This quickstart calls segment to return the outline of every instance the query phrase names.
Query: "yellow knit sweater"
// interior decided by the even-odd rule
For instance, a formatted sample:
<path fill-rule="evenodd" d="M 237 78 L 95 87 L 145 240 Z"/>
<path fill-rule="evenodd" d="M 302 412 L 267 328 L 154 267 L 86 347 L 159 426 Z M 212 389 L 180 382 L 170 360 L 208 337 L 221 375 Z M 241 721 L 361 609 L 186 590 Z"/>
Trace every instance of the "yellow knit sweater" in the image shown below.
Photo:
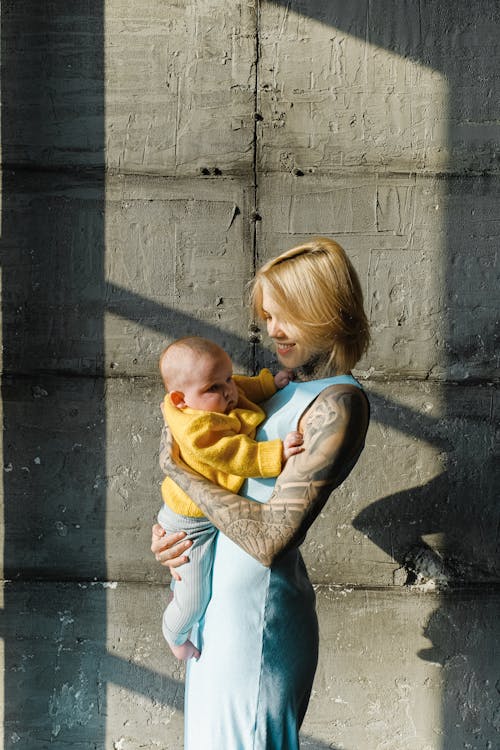
<path fill-rule="evenodd" d="M 180 458 L 193 469 L 208 479 L 237 494 L 246 477 L 275 477 L 282 471 L 282 440 L 277 440 L 258 442 L 254 440 L 257 427 L 267 416 L 257 403 L 266 400 L 276 392 L 273 375 L 269 370 L 263 369 L 257 377 L 235 376 L 234 379 L 238 387 L 239 399 L 236 407 L 227 414 L 201 411 L 188 408 L 180 409 L 173 405 L 168 394 L 164 398 L 164 418 L 180 451 Z M 173 480 L 166 476 L 162 484 L 162 499 L 176 513 L 192 517 L 201 517 L 203 513 Z"/>

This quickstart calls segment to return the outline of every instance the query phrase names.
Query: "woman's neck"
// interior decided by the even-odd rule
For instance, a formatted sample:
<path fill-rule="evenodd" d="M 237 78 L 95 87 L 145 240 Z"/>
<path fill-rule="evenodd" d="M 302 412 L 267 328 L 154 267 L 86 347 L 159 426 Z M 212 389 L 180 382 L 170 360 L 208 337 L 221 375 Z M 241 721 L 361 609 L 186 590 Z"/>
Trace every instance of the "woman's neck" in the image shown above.
<path fill-rule="evenodd" d="M 311 381 L 334 376 L 338 374 L 333 364 L 330 360 L 329 353 L 321 353 L 316 355 L 315 355 L 307 362 L 295 370 L 295 376 L 298 381 Z"/>

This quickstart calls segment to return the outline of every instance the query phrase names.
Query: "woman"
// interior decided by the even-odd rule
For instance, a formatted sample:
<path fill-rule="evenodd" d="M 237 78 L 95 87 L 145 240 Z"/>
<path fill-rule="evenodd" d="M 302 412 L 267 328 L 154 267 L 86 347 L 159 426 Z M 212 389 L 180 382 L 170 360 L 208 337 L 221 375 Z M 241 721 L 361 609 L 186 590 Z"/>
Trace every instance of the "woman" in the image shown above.
<path fill-rule="evenodd" d="M 202 657 L 189 663 L 186 684 L 186 750 L 299 750 L 298 734 L 308 703 L 317 662 L 318 636 L 314 594 L 298 547 L 334 489 L 347 477 L 362 451 L 369 420 L 369 407 L 365 394 L 349 372 L 368 346 L 369 336 L 359 279 L 341 247 L 329 239 L 319 238 L 280 255 L 258 271 L 252 288 L 252 304 L 257 315 L 265 321 L 281 364 L 294 370 L 297 379 L 270 399 L 266 406 L 267 418 L 256 438 L 267 441 L 297 428 L 303 433 L 305 451 L 290 459 L 277 480 L 250 479 L 244 484 L 239 497 L 176 465 L 165 447 L 161 452 L 162 467 L 182 487 L 219 530 L 213 571 L 211 599 L 196 637 Z M 181 565 L 189 542 L 161 536 L 161 528 L 154 526 L 152 548 L 157 560 L 173 569 Z"/>

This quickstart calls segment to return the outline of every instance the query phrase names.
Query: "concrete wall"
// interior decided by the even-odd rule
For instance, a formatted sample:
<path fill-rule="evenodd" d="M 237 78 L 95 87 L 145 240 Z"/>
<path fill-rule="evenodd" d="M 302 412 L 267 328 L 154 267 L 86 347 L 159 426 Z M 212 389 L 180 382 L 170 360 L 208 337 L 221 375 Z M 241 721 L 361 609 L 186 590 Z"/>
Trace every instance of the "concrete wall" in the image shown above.
<path fill-rule="evenodd" d="M 76 3 L 1 0 L 1 60 L 3 408 L 3 598 L 1 623 L 4 651 L 3 750 L 181 748 L 183 669 L 167 653 L 158 627 L 165 596 L 165 576 L 148 554 L 150 526 L 159 504 L 157 356 L 168 340 L 197 331 L 226 345 L 243 371 L 270 361 L 265 342 L 251 328 L 244 291 L 256 264 L 314 234 L 328 234 L 345 246 L 361 275 L 373 328 L 373 345 L 357 371 L 369 391 L 374 414 L 365 452 L 354 474 L 333 496 L 302 547 L 317 590 L 322 652 L 314 693 L 303 731 L 303 748 L 347 750 L 493 750 L 500 747 L 498 460 L 497 250 L 500 228 L 498 39 L 500 12 L 496 2 L 290 2 L 226 3 L 219 0 L 153 0 L 145 5 L 128 0 Z"/>

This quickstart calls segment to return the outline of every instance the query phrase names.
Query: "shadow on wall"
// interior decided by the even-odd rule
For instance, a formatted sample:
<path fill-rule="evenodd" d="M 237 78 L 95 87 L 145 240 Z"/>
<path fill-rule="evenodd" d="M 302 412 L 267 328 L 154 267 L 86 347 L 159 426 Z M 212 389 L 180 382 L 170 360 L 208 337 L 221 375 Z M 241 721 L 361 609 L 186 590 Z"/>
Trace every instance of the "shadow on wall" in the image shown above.
<path fill-rule="evenodd" d="M 360 512 L 353 521 L 354 525 L 403 567 L 407 567 L 411 583 L 412 556 L 426 549 L 448 583 L 469 584 L 496 584 L 500 575 L 497 533 L 499 514 L 496 492 L 499 476 L 498 465 L 491 450 L 494 439 L 495 426 L 490 416 L 495 405 L 490 387 L 477 385 L 473 388 L 453 386 L 455 392 L 449 402 L 447 412 L 439 420 L 371 393 L 370 398 L 374 422 L 434 446 L 445 465 L 445 471 L 426 483 L 381 499 Z"/>
<path fill-rule="evenodd" d="M 33 0 L 7 1 L 1 5 L 1 130 L 3 167 L 1 253 L 2 257 L 4 482 L 5 513 L 4 577 L 13 581 L 6 585 L 2 634 L 5 639 L 5 682 L 4 749 L 36 750 L 54 742 L 65 746 L 82 741 L 82 747 L 105 747 L 106 690 L 99 690 L 95 669 L 106 653 L 106 591 L 101 588 L 93 596 L 91 614 L 99 653 L 87 654 L 85 632 L 73 640 L 83 590 L 74 590 L 74 596 L 62 599 L 46 581 L 106 579 L 105 518 L 106 431 L 103 381 L 104 197 L 104 124 L 103 3 L 92 0 L 77 9 L 60 0 L 47 4 Z"/>
<path fill-rule="evenodd" d="M 326 744 L 307 735 L 303 735 L 301 734 L 300 738 L 302 750 L 350 750 L 344 747 L 340 748 L 336 745 L 330 743 Z"/>
<path fill-rule="evenodd" d="M 497 496 L 498 466 L 491 454 L 493 423 L 466 415 L 469 398 L 473 397 L 477 411 L 471 406 L 470 413 L 488 412 L 491 402 L 487 395 L 482 406 L 480 402 L 488 388 L 462 388 L 461 418 L 448 417 L 434 424 L 421 415 L 372 396 L 375 420 L 387 424 L 392 422 L 381 416 L 393 414 L 398 420 L 398 428 L 420 440 L 425 439 L 446 453 L 449 469 L 424 485 L 383 498 L 360 512 L 353 521 L 354 526 L 401 566 L 395 573 L 395 584 L 437 587 L 441 591 L 439 608 L 431 615 L 422 634 L 431 642 L 430 648 L 416 652 L 419 658 L 441 667 L 441 738 L 436 746 L 446 750 L 453 750 L 467 742 L 483 742 L 485 747 L 494 747 L 498 736 L 498 688 L 497 667 L 500 657 L 500 601 L 498 591 L 498 543 L 499 513 Z"/>

